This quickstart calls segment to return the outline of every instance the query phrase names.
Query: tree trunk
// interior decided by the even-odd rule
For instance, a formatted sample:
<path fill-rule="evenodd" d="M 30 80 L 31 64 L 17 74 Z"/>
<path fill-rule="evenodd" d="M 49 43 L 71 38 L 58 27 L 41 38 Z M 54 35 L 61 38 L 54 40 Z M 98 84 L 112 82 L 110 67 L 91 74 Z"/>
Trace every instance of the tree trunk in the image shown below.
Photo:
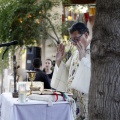
<path fill-rule="evenodd" d="M 89 109 L 88 107 L 89 113 L 89 120 L 120 120 L 120 0 L 97 0 L 96 3 L 97 12 L 96 14 L 96 18 L 93 30 L 93 39 L 91 45 L 91 79 L 89 95 Z"/>
<path fill-rule="evenodd" d="M 46 65 L 45 64 L 45 48 L 46 40 L 44 39 L 42 39 L 42 66 Z"/>

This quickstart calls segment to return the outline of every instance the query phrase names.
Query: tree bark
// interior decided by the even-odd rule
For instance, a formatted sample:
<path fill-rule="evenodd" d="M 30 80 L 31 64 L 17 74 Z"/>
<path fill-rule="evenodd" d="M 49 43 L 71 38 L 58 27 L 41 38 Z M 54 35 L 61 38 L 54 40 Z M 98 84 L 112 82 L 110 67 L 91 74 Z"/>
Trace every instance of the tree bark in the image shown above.
<path fill-rule="evenodd" d="M 93 39 L 91 45 L 91 79 L 89 95 L 89 109 L 88 107 L 89 115 L 89 120 L 120 120 L 120 0 L 97 0 L 96 3 L 96 18 L 95 23 L 93 29 Z"/>

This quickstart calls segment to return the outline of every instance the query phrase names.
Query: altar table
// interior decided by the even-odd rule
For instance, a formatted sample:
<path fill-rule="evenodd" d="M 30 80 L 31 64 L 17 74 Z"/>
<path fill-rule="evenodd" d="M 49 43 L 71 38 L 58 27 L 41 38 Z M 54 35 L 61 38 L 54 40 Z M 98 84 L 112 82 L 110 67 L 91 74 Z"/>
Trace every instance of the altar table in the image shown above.
<path fill-rule="evenodd" d="M 18 100 L 18 98 L 12 98 L 12 94 L 8 93 L 4 93 L 0 95 L 1 114 L 1 120 L 74 120 L 72 113 L 71 107 L 69 103 L 65 101 L 57 102 L 53 102 L 53 104 L 52 106 L 48 106 L 48 103 L 44 101 L 28 100 L 28 101 L 24 103 L 20 103 Z"/>

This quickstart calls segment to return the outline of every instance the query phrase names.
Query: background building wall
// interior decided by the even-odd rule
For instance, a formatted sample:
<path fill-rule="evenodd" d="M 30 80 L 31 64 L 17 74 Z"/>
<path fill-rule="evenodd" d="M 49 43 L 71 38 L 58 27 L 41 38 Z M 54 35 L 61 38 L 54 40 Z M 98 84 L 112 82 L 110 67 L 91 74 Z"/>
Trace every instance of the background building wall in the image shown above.
<path fill-rule="evenodd" d="M 59 6 L 55 7 L 54 6 L 50 12 L 51 15 L 54 16 L 54 14 L 58 14 L 56 19 L 54 20 L 52 17 L 52 22 L 55 28 L 55 29 L 60 41 L 62 40 L 61 33 L 61 31 L 57 28 L 58 26 L 61 27 L 62 25 L 62 19 L 63 9 L 62 2 Z M 48 58 L 52 60 L 55 60 L 55 57 L 57 48 L 57 44 L 54 40 L 49 37 L 46 41 L 45 46 L 45 56 L 43 56 L 42 55 L 42 59 L 45 57 L 45 59 L 44 60 Z M 53 32 L 52 31 L 51 29 L 50 34 L 56 38 L 57 39 Z M 41 61 L 43 62 L 43 67 L 45 62 L 45 61 Z"/>

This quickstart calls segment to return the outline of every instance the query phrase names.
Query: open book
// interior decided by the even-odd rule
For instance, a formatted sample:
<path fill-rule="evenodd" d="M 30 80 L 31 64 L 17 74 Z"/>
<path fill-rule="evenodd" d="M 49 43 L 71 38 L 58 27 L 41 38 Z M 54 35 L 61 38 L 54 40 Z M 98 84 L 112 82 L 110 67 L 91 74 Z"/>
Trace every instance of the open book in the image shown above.
<path fill-rule="evenodd" d="M 54 94 L 61 95 L 62 93 L 66 93 L 68 96 L 72 96 L 74 94 L 70 93 L 62 92 L 50 89 L 45 89 L 42 91 L 37 90 L 39 91 L 32 91 L 32 94 L 47 95 L 56 95 Z"/>

